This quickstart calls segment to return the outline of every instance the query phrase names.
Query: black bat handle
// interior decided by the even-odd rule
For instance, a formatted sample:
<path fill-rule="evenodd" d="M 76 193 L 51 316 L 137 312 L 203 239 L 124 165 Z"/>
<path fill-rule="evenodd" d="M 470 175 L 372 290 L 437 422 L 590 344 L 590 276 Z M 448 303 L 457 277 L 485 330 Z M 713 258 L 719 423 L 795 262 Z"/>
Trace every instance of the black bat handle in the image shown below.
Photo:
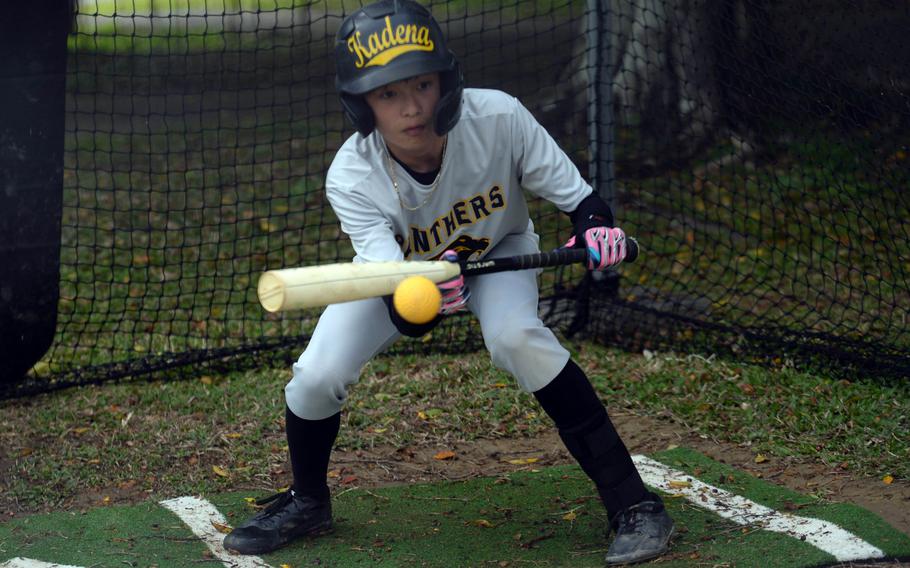
<path fill-rule="evenodd" d="M 548 252 L 542 252 L 510 257 L 484 259 L 473 261 L 466 261 L 462 263 L 462 275 L 469 276 L 513 270 L 519 270 L 568 265 L 578 263 L 583 263 L 587 261 L 587 251 L 582 248 L 561 248 Z M 635 260 L 640 252 L 636 239 L 627 237 L 625 262 L 631 262 Z"/>

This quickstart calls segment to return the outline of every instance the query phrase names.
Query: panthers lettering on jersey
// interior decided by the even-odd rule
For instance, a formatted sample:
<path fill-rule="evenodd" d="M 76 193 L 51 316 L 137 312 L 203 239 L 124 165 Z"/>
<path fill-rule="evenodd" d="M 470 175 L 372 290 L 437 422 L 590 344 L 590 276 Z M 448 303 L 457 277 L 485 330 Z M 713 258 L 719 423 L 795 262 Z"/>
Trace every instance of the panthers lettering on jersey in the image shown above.
<path fill-rule="evenodd" d="M 484 192 L 465 199 L 456 201 L 447 213 L 435 219 L 431 225 L 425 227 L 410 225 L 407 243 L 404 249 L 404 257 L 408 258 L 413 254 L 423 255 L 437 249 L 442 245 L 447 244 L 458 231 L 487 218 L 506 207 L 506 201 L 501 187 L 497 185 Z M 480 238 L 477 242 L 487 241 L 485 245 L 479 249 L 475 246 L 466 245 L 464 240 L 460 243 L 464 251 L 483 252 L 489 244 L 489 239 Z M 404 240 L 400 239 L 399 244 L 404 244 Z"/>

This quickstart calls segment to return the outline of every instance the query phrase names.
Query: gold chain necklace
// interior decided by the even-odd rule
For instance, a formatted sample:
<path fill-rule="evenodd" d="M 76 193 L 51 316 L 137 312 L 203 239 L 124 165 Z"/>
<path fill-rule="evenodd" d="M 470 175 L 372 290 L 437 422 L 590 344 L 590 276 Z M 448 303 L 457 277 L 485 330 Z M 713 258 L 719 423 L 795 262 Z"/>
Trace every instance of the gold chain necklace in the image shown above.
<path fill-rule="evenodd" d="M 397 177 L 395 173 L 395 165 L 390 151 L 386 148 L 387 152 L 388 166 L 390 176 L 395 192 L 402 207 L 409 211 L 417 211 L 425 205 L 433 195 L 440 181 L 443 170 L 447 146 L 447 136 L 443 140 L 442 154 L 439 172 L 431 185 L 427 197 L 421 203 L 414 207 L 407 205 L 403 200 L 399 190 L 399 185 Z"/>

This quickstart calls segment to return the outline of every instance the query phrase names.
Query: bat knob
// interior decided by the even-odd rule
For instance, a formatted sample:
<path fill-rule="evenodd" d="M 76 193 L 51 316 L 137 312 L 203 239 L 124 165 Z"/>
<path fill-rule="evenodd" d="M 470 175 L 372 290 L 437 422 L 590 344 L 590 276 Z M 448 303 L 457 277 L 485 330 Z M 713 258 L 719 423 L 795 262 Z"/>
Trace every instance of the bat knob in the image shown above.
<path fill-rule="evenodd" d="M 634 262 L 639 254 L 639 246 L 636 239 L 632 237 L 626 236 L 626 254 L 623 262 Z"/>

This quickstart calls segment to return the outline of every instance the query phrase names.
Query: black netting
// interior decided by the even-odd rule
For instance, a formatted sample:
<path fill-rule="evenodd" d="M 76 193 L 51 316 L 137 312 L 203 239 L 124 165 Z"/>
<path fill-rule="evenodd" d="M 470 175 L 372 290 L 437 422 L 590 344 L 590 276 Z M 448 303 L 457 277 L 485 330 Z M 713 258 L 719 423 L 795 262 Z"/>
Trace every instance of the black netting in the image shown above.
<path fill-rule="evenodd" d="M 582 171 L 615 206 L 621 226 L 640 239 L 642 258 L 605 279 L 594 279 L 576 267 L 547 271 L 541 276 L 541 315 L 560 329 L 628 347 L 723 352 L 772 362 L 793 361 L 899 377 L 910 371 L 908 183 L 910 179 L 910 59 L 904 32 L 910 28 L 910 5 L 904 2 L 813 2 L 796 5 L 740 0 L 594 2 L 552 0 L 537 2 L 429 3 L 462 63 L 468 87 L 503 88 L 523 101 L 560 142 Z M 136 4 L 82 0 L 69 41 L 60 296 L 55 344 L 12 394 L 122 377 L 182 375 L 207 368 L 228 369 L 291 359 L 302 349 L 319 311 L 267 315 L 256 302 L 255 281 L 265 269 L 348 261 L 352 252 L 323 195 L 324 175 L 336 149 L 353 130 L 344 121 L 333 85 L 332 41 L 339 23 L 360 3 L 242 0 L 223 3 L 183 2 Z M 432 342 L 402 341 L 397 350 L 472 350 L 482 345 L 475 322 L 462 316 L 436 331 Z M 556 247 L 569 236 L 569 220 L 548 204 L 534 201 L 531 209 L 545 249 Z"/>

